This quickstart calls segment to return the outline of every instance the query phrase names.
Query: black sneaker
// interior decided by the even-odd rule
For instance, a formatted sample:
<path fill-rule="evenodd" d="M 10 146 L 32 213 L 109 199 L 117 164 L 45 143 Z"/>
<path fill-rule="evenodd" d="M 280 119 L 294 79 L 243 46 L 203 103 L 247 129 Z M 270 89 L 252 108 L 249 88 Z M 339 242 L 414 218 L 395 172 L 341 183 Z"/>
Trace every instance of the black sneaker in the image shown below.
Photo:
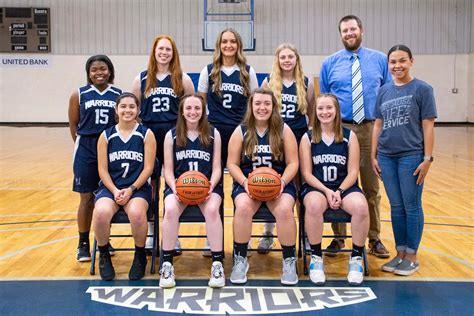
<path fill-rule="evenodd" d="M 113 280 L 115 276 L 115 272 L 111 259 L 110 255 L 107 251 L 107 253 L 101 253 L 99 259 L 99 269 L 101 278 L 105 281 L 109 281 Z"/>
<path fill-rule="evenodd" d="M 345 247 L 345 243 L 343 239 L 335 239 L 337 238 L 333 239 L 328 247 L 327 247 L 325 252 L 324 253 L 326 256 L 331 257 L 335 257 L 337 256 L 337 252 Z"/>
<path fill-rule="evenodd" d="M 76 257 L 78 262 L 86 262 L 91 261 L 90 247 L 89 243 L 85 242 L 81 242 L 78 247 L 77 250 L 77 257 Z"/>
<path fill-rule="evenodd" d="M 110 243 L 109 241 L 108 248 L 110 256 L 114 256 L 115 254 L 115 249 Z"/>
<path fill-rule="evenodd" d="M 147 263 L 146 254 L 139 254 L 135 253 L 133 262 L 131 268 L 129 272 L 129 279 L 132 280 L 138 280 L 142 279 L 145 275 L 145 271 Z"/>

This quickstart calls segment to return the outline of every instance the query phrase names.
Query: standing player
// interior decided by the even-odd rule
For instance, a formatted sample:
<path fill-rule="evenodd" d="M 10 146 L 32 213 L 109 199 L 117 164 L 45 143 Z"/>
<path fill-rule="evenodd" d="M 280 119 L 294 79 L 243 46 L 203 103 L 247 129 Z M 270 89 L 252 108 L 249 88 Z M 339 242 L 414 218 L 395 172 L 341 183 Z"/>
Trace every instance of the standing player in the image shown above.
<path fill-rule="evenodd" d="M 109 128 L 101 134 L 98 143 L 98 168 L 101 181 L 99 188 L 96 193 L 95 206 L 93 216 L 94 231 L 100 253 L 99 268 L 101 278 L 106 281 L 110 281 L 116 276 L 110 257 L 108 246 L 111 219 L 121 206 L 127 214 L 130 222 L 135 245 L 135 256 L 129 274 L 129 280 L 138 280 L 144 277 L 147 262 L 145 250 L 145 242 L 147 231 L 147 219 L 146 215 L 148 207 L 151 202 L 151 187 L 147 181 L 153 172 L 155 160 L 156 143 L 153 133 L 147 128 L 137 122 L 139 111 L 139 103 L 134 94 L 126 92 L 120 95 L 117 101 L 116 110 L 118 118 L 118 124 Z"/>
<path fill-rule="evenodd" d="M 176 126 L 178 111 L 179 100 L 183 95 L 194 94 L 194 87 L 191 79 L 187 74 L 182 72 L 178 50 L 175 41 L 168 35 L 159 35 L 154 39 L 150 55 L 147 69 L 139 74 L 135 79 L 133 83 L 132 91 L 137 97 L 141 105 L 140 117 L 143 125 L 151 129 L 155 136 L 157 144 L 157 157 L 159 161 L 160 170 L 156 170 L 158 174 L 155 176 L 159 179 L 161 172 L 161 166 L 164 160 L 163 155 L 163 145 L 165 136 L 167 132 Z M 152 242 L 151 236 L 147 242 L 147 248 L 151 248 Z M 149 233 L 153 232 L 153 223 L 149 223 Z"/>
<path fill-rule="evenodd" d="M 212 267 L 209 287 L 224 287 L 225 281 L 223 262 L 223 229 L 219 211 L 223 198 L 223 193 L 221 180 L 222 170 L 220 157 L 221 143 L 219 132 L 208 124 L 205 104 L 202 98 L 197 95 L 187 96 L 180 102 L 177 126 L 167 133 L 164 146 L 164 174 L 166 182 L 164 203 L 165 209 L 162 232 L 162 243 L 163 259 L 160 282 L 160 287 L 166 288 L 175 286 L 173 263 L 174 247 L 179 229 L 179 218 L 187 206 L 181 202 L 177 196 L 175 183 L 181 174 L 187 171 L 201 171 L 210 181 L 209 197 L 206 201 L 198 205 L 205 218 L 206 224 L 206 229 L 212 255 Z"/>
<path fill-rule="evenodd" d="M 288 125 L 295 135 L 296 139 L 299 145 L 301 138 L 308 130 L 308 124 L 314 113 L 314 84 L 312 79 L 304 76 L 300 56 L 294 44 L 284 43 L 277 47 L 271 73 L 262 83 L 262 87 L 271 89 L 277 99 L 281 112 L 280 112 L 284 122 Z M 266 223 L 263 235 L 267 236 L 259 240 L 258 253 L 268 253 L 273 246 L 273 223 Z M 300 181 L 296 181 L 298 185 Z"/>
<path fill-rule="evenodd" d="M 232 283 L 244 283 L 248 280 L 246 274 L 249 267 L 247 260 L 247 246 L 251 236 L 252 224 L 252 217 L 263 203 L 252 198 L 248 191 L 247 180 L 249 174 L 256 168 L 265 166 L 272 168 L 281 175 L 281 187 L 280 196 L 274 200 L 265 203 L 276 219 L 279 240 L 283 250 L 283 263 L 281 283 L 287 285 L 293 285 L 298 283 L 298 277 L 296 271 L 295 247 L 296 241 L 296 225 L 293 214 L 293 208 L 296 197 L 296 187 L 292 181 L 298 170 L 297 142 L 289 127 L 283 123 L 276 98 L 270 90 L 260 88 L 255 91 L 249 99 L 247 112 L 242 125 L 237 126 L 229 142 L 229 154 L 227 166 L 234 180 L 232 195 L 234 200 L 235 210 L 233 223 L 234 239 L 234 264 L 230 279 Z"/>
<path fill-rule="evenodd" d="M 85 66 L 87 78 L 87 84 L 71 94 L 69 101 L 69 108 L 68 112 L 70 133 L 75 145 L 73 164 L 74 179 L 73 184 L 73 191 L 80 193 L 80 202 L 77 215 L 77 220 L 79 232 L 79 241 L 76 258 L 80 262 L 91 261 L 89 237 L 94 203 L 93 192 L 98 188 L 99 178 L 97 166 L 97 141 L 100 134 L 107 128 L 115 124 L 115 113 L 114 109 L 117 97 L 121 94 L 122 90 L 112 85 L 115 76 L 114 67 L 110 59 L 104 55 L 94 55 L 88 59 Z"/>
<path fill-rule="evenodd" d="M 370 155 L 371 151 L 371 141 L 374 122 L 375 104 L 377 94 L 380 87 L 391 80 L 388 70 L 386 57 L 383 53 L 362 46 L 362 39 L 364 32 L 361 21 L 356 15 L 343 16 L 339 23 L 339 34 L 345 48 L 325 58 L 320 71 L 320 93 L 331 93 L 336 95 L 340 104 L 343 126 L 352 130 L 357 136 L 360 143 L 360 175 L 362 188 L 369 204 L 370 225 L 368 234 L 370 254 L 383 258 L 389 258 L 389 253 L 380 239 L 380 196 L 378 180 L 371 167 Z M 338 250 L 344 247 L 344 239 L 338 238 L 333 240 L 327 250 Z M 333 224 L 333 228 L 336 235 L 346 235 L 346 224 Z M 327 255 L 335 256 L 336 253 L 326 252 Z"/>
<path fill-rule="evenodd" d="M 372 162 L 374 171 L 384 183 L 384 187 L 390 202 L 391 210 L 392 224 L 397 253 L 396 257 L 382 266 L 382 270 L 400 275 L 410 275 L 419 269 L 419 263 L 417 259 L 417 251 L 422 237 L 424 222 L 422 199 L 423 183 L 433 160 L 432 154 L 434 143 L 434 121 L 437 116 L 435 100 L 432 87 L 425 82 L 413 77 L 409 72 L 413 64 L 412 51 L 404 45 L 395 45 L 388 53 L 388 62 L 394 81 L 383 86 L 379 93 L 376 106 L 376 118 L 372 142 Z"/>
<path fill-rule="evenodd" d="M 310 268 L 310 278 L 312 282 L 319 285 L 324 284 L 325 278 L 321 245 L 323 230 L 323 214 L 328 208 L 335 209 L 341 208 L 351 214 L 351 224 L 353 248 L 349 263 L 348 280 L 350 284 L 357 285 L 363 282 L 363 274 L 362 259 L 369 223 L 367 202 L 365 198 L 357 184 L 360 151 L 357 136 L 349 129 L 342 127 L 339 104 L 337 98 L 331 94 L 322 94 L 316 100 L 316 114 L 312 124 L 312 129 L 303 136 L 300 146 L 300 154 L 301 172 L 305 182 L 302 187 L 301 198 L 306 209 L 305 218 L 305 227 L 312 252 Z"/>
<path fill-rule="evenodd" d="M 243 43 L 240 35 L 234 28 L 225 28 L 219 35 L 216 40 L 215 48 L 213 58 L 213 63 L 203 68 L 200 74 L 198 86 L 198 91 L 208 105 L 209 121 L 220 133 L 222 142 L 221 160 L 224 167 L 226 163 L 228 152 L 228 143 L 231 136 L 236 127 L 242 122 L 247 108 L 247 102 L 248 98 L 253 91 L 258 88 L 258 83 L 255 71 L 251 66 L 247 65 L 245 56 L 243 50 Z M 206 250 L 202 255 L 209 256 L 210 254 Z M 206 240 L 206 248 L 209 244 Z"/>

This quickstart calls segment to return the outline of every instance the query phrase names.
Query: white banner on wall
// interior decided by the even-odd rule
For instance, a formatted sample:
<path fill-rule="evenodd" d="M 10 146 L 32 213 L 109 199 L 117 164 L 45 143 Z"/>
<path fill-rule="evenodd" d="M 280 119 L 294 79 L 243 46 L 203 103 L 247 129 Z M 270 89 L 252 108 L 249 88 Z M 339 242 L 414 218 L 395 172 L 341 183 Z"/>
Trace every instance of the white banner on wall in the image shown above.
<path fill-rule="evenodd" d="M 33 67 L 44 68 L 50 67 L 52 59 L 51 56 L 33 55 L 21 55 L 12 54 L 8 55 L 0 55 L 0 68 L 29 68 Z"/>

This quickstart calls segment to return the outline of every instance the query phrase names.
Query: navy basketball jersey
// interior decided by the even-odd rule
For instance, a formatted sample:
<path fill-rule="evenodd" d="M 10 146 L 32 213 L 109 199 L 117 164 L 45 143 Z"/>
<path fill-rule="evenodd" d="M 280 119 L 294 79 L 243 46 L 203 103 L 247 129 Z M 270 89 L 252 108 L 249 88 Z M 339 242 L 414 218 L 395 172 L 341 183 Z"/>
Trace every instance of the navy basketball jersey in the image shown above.
<path fill-rule="evenodd" d="M 339 187 L 348 174 L 348 170 L 347 165 L 349 152 L 348 145 L 351 131 L 347 128 L 343 128 L 343 141 L 339 143 L 333 141 L 329 146 L 322 140 L 318 143 L 314 143 L 311 139 L 313 134 L 309 130 L 307 134 L 311 143 L 311 151 L 313 167 L 313 176 L 314 176 L 327 187 Z"/>
<path fill-rule="evenodd" d="M 257 132 L 257 137 L 258 143 L 255 150 L 254 158 L 252 159 L 251 155 L 244 154 L 241 160 L 240 167 L 243 173 L 247 177 L 255 169 L 259 167 L 268 167 L 272 168 L 281 175 L 284 171 L 286 166 L 285 160 L 277 160 L 273 159 L 267 130 L 264 135 L 260 135 Z M 244 138 L 246 133 L 248 132 L 245 126 L 241 125 L 241 132 Z"/>
<path fill-rule="evenodd" d="M 142 125 L 137 123 L 134 131 L 126 138 L 122 136 L 116 125 L 104 131 L 107 142 L 108 164 L 108 171 L 116 187 L 120 189 L 126 188 L 133 184 L 144 168 L 144 151 L 145 147 L 144 142 L 149 129 Z"/>
<path fill-rule="evenodd" d="M 294 81 L 291 86 L 287 87 L 283 82 L 282 87 L 282 102 L 281 116 L 283 120 L 292 130 L 303 129 L 307 128 L 307 118 L 306 114 L 301 113 L 298 109 L 298 102 L 297 95 L 296 82 Z M 307 92 L 309 78 L 308 79 L 305 75 L 304 80 L 304 84 Z"/>
<path fill-rule="evenodd" d="M 87 85 L 78 89 L 80 114 L 77 134 L 85 136 L 98 135 L 108 128 L 115 124 L 115 111 L 116 99 L 122 92 L 122 90 L 116 87 L 109 85 L 105 90 L 101 92 L 93 85 Z"/>
<path fill-rule="evenodd" d="M 248 98 L 245 94 L 245 89 L 240 82 L 240 70 L 235 70 L 230 76 L 221 70 L 221 97 L 213 89 L 214 83 L 210 75 L 214 66 L 210 63 L 207 67 L 209 84 L 207 94 L 208 110 L 209 112 L 208 119 L 211 124 L 236 126 L 241 123 L 246 111 Z M 247 72 L 250 70 L 250 66 L 246 65 Z"/>
<path fill-rule="evenodd" d="M 214 142 L 214 128 L 211 128 L 210 139 L 210 143 L 206 148 L 197 137 L 193 142 L 188 137 L 186 147 L 177 147 L 176 142 L 176 128 L 172 128 L 172 132 L 174 159 L 174 172 L 175 178 L 177 178 L 186 171 L 198 171 L 202 173 L 210 180 L 212 173 Z"/>
<path fill-rule="evenodd" d="M 147 70 L 140 73 L 141 87 L 141 108 L 140 117 L 143 123 L 175 123 L 177 119 L 179 103 L 179 98 L 172 87 L 171 75 L 169 74 L 161 80 L 156 78 L 156 84 L 150 91 L 148 95 L 145 95 L 145 89 L 147 77 Z"/>

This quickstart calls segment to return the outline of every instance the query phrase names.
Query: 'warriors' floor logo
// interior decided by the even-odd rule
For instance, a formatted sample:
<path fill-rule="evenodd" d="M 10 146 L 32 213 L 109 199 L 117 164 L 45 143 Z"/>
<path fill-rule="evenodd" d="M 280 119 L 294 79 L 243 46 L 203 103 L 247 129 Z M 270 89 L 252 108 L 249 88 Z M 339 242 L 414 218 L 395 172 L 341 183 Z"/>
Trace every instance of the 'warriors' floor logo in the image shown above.
<path fill-rule="evenodd" d="M 214 289 L 202 286 L 196 286 L 177 287 L 172 289 L 164 290 L 158 287 L 118 287 L 94 286 L 88 288 L 87 293 L 91 293 L 91 299 L 98 302 L 131 308 L 140 309 L 146 307 L 151 311 L 162 311 L 179 313 L 232 314 L 248 313 L 259 314 L 306 311 L 338 307 L 369 301 L 378 298 L 369 287 L 358 287 L 308 288 L 298 287 L 292 288 L 270 287 L 226 287 L 222 289 Z"/>

